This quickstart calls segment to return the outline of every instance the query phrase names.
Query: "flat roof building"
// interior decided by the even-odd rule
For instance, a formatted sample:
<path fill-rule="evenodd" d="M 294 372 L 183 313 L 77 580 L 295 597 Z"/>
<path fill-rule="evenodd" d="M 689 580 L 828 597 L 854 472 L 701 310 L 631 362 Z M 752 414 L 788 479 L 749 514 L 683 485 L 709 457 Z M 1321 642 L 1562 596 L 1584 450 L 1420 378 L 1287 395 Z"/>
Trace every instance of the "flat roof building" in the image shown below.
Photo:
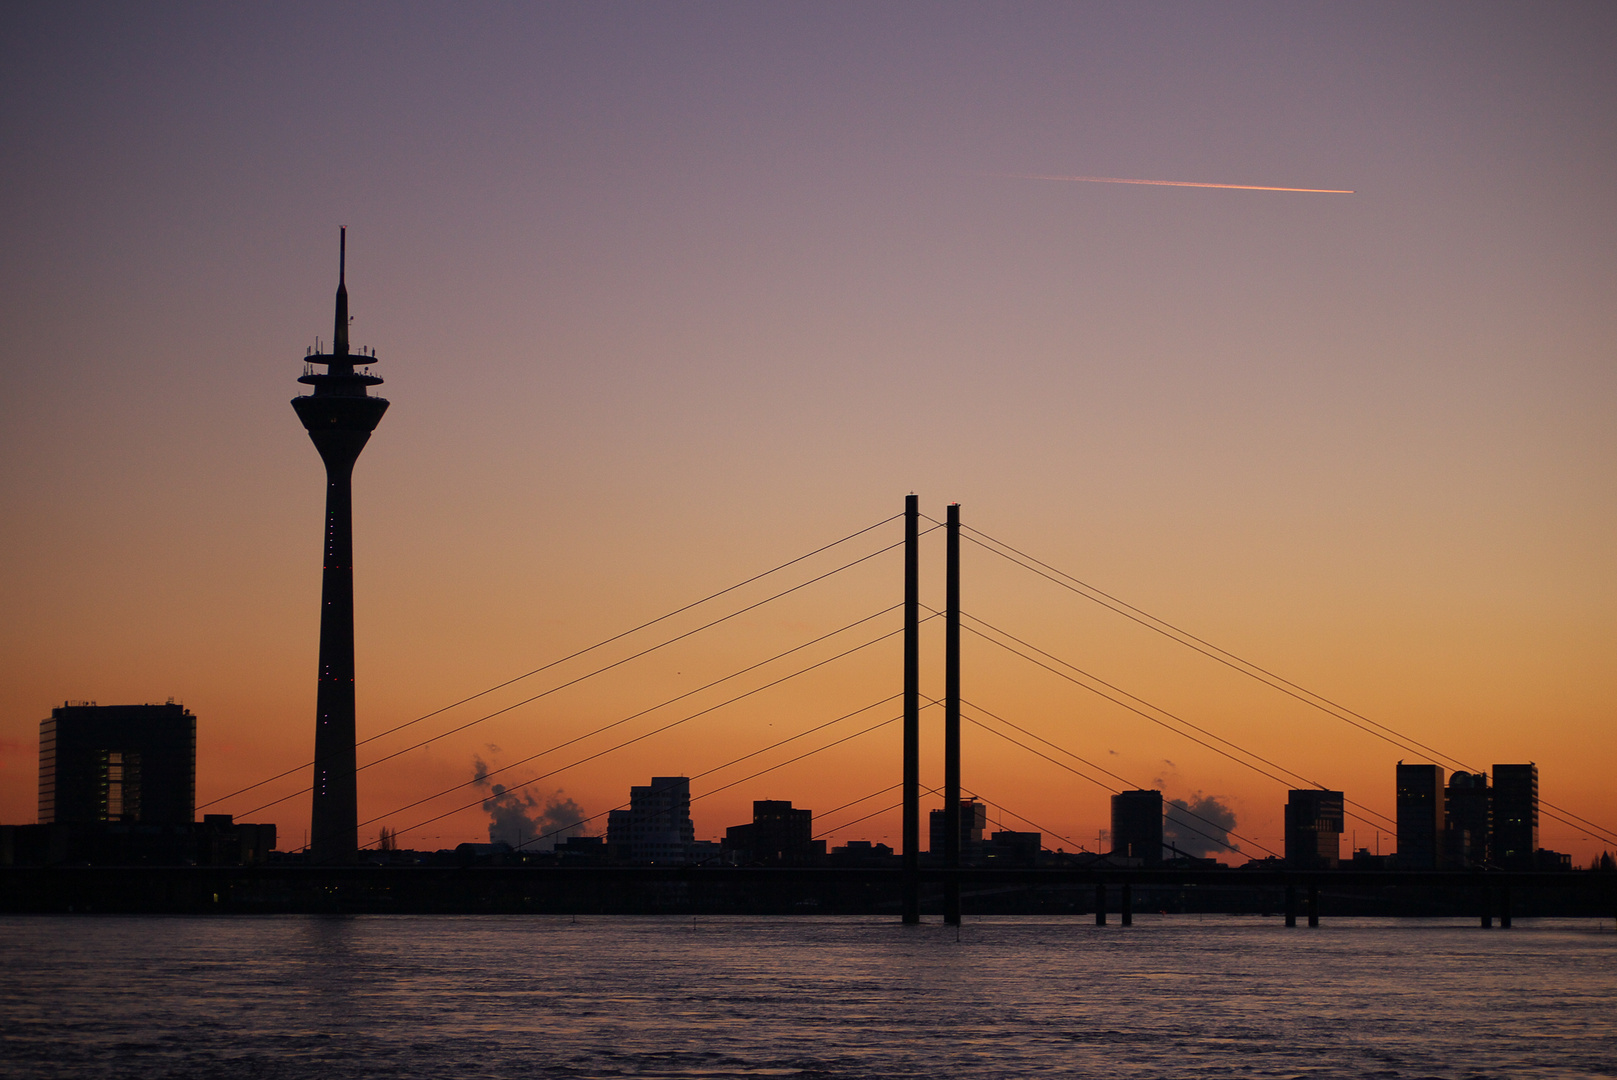
<path fill-rule="evenodd" d="M 1499 865 L 1514 869 L 1531 868 L 1539 845 L 1538 771 L 1535 763 L 1494 765 L 1492 812 L 1492 857 Z"/>
<path fill-rule="evenodd" d="M 1439 863 L 1445 818 L 1444 769 L 1436 764 L 1407 764 L 1401 761 L 1396 765 L 1397 817 L 1397 863 L 1401 869 L 1436 869 Z"/>
<path fill-rule="evenodd" d="M 1285 860 L 1288 866 L 1305 869 L 1336 869 L 1340 861 L 1340 840 L 1345 820 L 1343 792 L 1318 789 L 1290 790 L 1285 808 Z"/>
<path fill-rule="evenodd" d="M 796 866 L 808 865 L 823 861 L 825 853 L 825 842 L 813 840 L 812 810 L 805 808 L 794 808 L 789 800 L 756 800 L 753 804 L 753 818 L 750 823 L 729 827 L 722 845 L 723 851 L 735 860 L 748 864 Z"/>
<path fill-rule="evenodd" d="M 1160 790 L 1132 790 L 1114 794 L 1111 798 L 1111 854 L 1141 860 L 1146 865 L 1158 865 L 1162 862 L 1163 840 L 1163 798 Z"/>
<path fill-rule="evenodd" d="M 1483 867 L 1489 864 L 1492 814 L 1491 799 L 1492 794 L 1486 774 L 1457 771 L 1450 776 L 1446 794 L 1445 813 L 1445 864 L 1458 868 Z"/>
<path fill-rule="evenodd" d="M 992 833 L 983 847 L 984 860 L 988 865 L 1021 866 L 1037 866 L 1042 852 L 1042 832 L 1000 830 Z"/>
<path fill-rule="evenodd" d="M 181 705 L 171 703 L 98 707 L 95 703 L 66 703 L 40 724 L 38 811 L 40 824 L 88 824 L 106 822 L 189 826 L 195 815 L 196 718 Z"/>

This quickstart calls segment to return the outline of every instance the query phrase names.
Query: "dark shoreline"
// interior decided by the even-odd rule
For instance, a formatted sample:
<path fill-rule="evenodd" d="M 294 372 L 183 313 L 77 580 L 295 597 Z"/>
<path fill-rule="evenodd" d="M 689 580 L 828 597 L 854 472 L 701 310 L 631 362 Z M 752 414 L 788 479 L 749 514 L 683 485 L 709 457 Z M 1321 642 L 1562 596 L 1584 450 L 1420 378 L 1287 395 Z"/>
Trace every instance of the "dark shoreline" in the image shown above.
<path fill-rule="evenodd" d="M 249 867 L 0 867 L 0 914 L 149 913 L 175 914 L 392 913 L 679 914 L 684 915 L 899 914 L 905 873 L 899 869 L 684 867 L 349 867 L 255 866 Z M 1357 871 L 1064 869 L 967 869 L 959 872 L 965 915 L 1094 914 L 1102 891 L 1110 920 L 1119 921 L 1125 905 L 1135 912 L 1279 914 L 1305 915 L 1308 895 L 1316 895 L 1318 917 L 1348 916 L 1617 918 L 1617 874 L 1598 872 Z M 921 871 L 922 912 L 938 915 L 948 871 Z"/>

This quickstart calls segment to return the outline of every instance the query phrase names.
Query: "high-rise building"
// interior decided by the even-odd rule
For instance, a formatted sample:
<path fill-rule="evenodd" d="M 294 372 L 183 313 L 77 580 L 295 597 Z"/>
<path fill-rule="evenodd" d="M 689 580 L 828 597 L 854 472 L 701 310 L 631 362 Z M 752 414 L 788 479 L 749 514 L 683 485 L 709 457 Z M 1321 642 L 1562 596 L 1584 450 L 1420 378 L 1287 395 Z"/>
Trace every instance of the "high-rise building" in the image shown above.
<path fill-rule="evenodd" d="M 313 387 L 312 394 L 294 398 L 291 403 L 324 461 L 327 477 L 319 656 L 309 861 L 324 864 L 353 862 L 358 853 L 357 817 L 352 514 L 352 471 L 359 455 L 389 404 L 385 399 L 369 396 L 367 388 L 384 382 L 368 370 L 377 361 L 373 353 L 350 353 L 348 299 L 345 284 L 345 233 L 343 229 L 333 337 L 329 353 L 312 350 L 305 358 L 305 371 L 298 381 Z M 315 373 L 313 364 L 326 366 L 325 373 Z"/>
<path fill-rule="evenodd" d="M 66 703 L 40 724 L 38 821 L 42 824 L 89 824 L 101 822 L 176 825 L 190 825 L 195 808 L 196 718 L 182 706 L 173 704 L 106 706 Z"/>
<path fill-rule="evenodd" d="M 1307 869 L 1336 869 L 1340 859 L 1340 840 L 1345 821 L 1343 792 L 1317 789 L 1290 790 L 1285 808 L 1285 860 L 1288 866 Z"/>
<path fill-rule="evenodd" d="M 960 821 L 960 851 L 962 862 L 972 862 L 981 858 L 987 821 L 987 805 L 976 800 L 963 799 L 959 801 Z M 938 857 L 944 856 L 947 832 L 946 811 L 940 808 L 929 811 L 929 854 Z"/>
<path fill-rule="evenodd" d="M 1163 840 L 1163 794 L 1157 790 L 1132 790 L 1114 794 L 1111 798 L 1111 854 L 1140 859 L 1147 865 L 1158 865 L 1162 862 Z"/>
<path fill-rule="evenodd" d="M 1514 869 L 1531 868 L 1539 845 L 1538 769 L 1535 763 L 1520 764 L 1497 764 L 1493 765 L 1492 858 L 1499 865 Z"/>
<path fill-rule="evenodd" d="M 1486 774 L 1455 771 L 1449 779 L 1445 803 L 1445 864 L 1458 868 L 1481 867 L 1488 865 L 1491 830 L 1491 792 Z"/>
<path fill-rule="evenodd" d="M 1405 869 L 1435 869 L 1439 864 L 1445 817 L 1444 769 L 1436 764 L 1407 764 L 1401 761 L 1396 765 L 1397 818 L 1397 859 L 1399 867 Z"/>
<path fill-rule="evenodd" d="M 609 812 L 607 846 L 613 857 L 640 864 L 683 865 L 689 863 L 691 846 L 694 842 L 694 828 L 690 815 L 690 791 L 688 777 L 653 777 L 649 785 L 631 787 L 630 807 Z"/>

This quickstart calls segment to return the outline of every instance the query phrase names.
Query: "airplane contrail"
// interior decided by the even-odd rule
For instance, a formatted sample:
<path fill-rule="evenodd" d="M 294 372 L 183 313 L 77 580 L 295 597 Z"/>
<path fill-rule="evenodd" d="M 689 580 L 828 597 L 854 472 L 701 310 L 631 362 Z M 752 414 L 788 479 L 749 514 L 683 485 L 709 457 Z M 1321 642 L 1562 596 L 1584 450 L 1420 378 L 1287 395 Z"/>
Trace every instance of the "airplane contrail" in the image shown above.
<path fill-rule="evenodd" d="M 1088 182 L 1205 188 L 1284 192 L 1341 194 L 1355 194 L 1353 189 L 1321 189 L 1195 182 L 1166 180 L 1102 177 L 1094 176 L 1027 174 L 1000 174 L 1009 178 L 1074 182 Z"/>

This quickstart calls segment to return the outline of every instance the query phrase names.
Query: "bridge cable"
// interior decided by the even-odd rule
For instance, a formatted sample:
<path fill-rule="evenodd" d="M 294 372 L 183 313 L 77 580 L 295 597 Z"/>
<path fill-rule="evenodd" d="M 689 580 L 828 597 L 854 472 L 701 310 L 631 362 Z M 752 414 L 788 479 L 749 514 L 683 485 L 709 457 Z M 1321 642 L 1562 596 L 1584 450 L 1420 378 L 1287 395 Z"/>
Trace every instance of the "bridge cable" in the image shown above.
<path fill-rule="evenodd" d="M 706 690 L 781 659 L 888 613 L 902 606 L 901 602 L 838 629 L 788 649 L 765 660 L 734 672 L 713 681 L 630 715 L 601 726 L 546 750 L 495 770 L 499 772 L 558 750 L 638 718 L 663 707 Z M 531 702 L 572 684 L 567 683 L 515 704 L 491 713 L 421 742 L 368 762 L 355 771 L 361 771 L 448 736 L 459 732 Z M 306 787 L 246 812 L 250 814 L 309 792 L 312 788 Z M 420 803 L 414 803 L 397 808 L 393 812 L 402 811 Z"/>
<path fill-rule="evenodd" d="M 990 806 L 996 807 L 1002 814 L 1008 813 L 1014 818 L 1039 830 L 1041 834 L 1041 842 L 1043 835 L 1053 836 L 1076 848 L 1080 852 L 1088 854 L 1087 849 L 1080 843 L 1064 835 L 1023 816 L 1001 803 L 993 802 L 976 792 L 962 789 L 974 801 L 981 802 L 985 807 Z"/>
<path fill-rule="evenodd" d="M 902 627 L 765 684 L 597 752 L 507 788 L 503 795 L 601 757 L 683 724 L 846 657 L 903 632 Z M 482 782 L 482 777 L 452 786 L 432 795 L 358 823 L 360 827 L 374 823 L 403 810 L 436 799 L 472 784 Z M 484 797 L 409 826 L 406 832 L 412 832 L 421 826 L 486 803 L 490 797 Z M 549 750 L 522 760 L 526 761 L 544 755 Z"/>
<path fill-rule="evenodd" d="M 892 522 L 904 515 L 896 514 L 807 553 L 612 636 L 520 675 L 507 680 L 358 742 L 356 746 L 379 739 L 584 655 L 676 616 L 815 556 Z M 311 761 L 197 806 L 199 811 L 314 765 Z M 653 651 L 681 638 L 675 637 L 647 651 Z M 694 633 L 716 624 L 711 622 Z M 881 550 L 902 546 L 902 542 Z M 846 569 L 856 563 L 850 563 L 838 569 Z M 643 656 L 644 651 L 629 659 Z"/>
<path fill-rule="evenodd" d="M 1480 771 L 1457 758 L 1437 750 L 1387 725 L 1380 723 L 1289 680 L 1126 602 L 969 525 L 961 525 L 973 543 L 1029 571 L 1226 666 L 1401 749 L 1414 753 L 1412 748 L 1381 733 L 1388 732 L 1424 751 L 1433 758 L 1475 773 Z M 1586 833 L 1591 828 L 1613 837 L 1617 832 L 1540 798 L 1540 806 L 1574 818 L 1588 828 L 1572 827 Z M 1354 721 L 1360 721 L 1382 730 L 1373 731 Z M 1548 814 L 1556 820 L 1572 825 L 1555 814 Z"/>
<path fill-rule="evenodd" d="M 1028 745 L 971 717 L 963 717 L 976 726 L 997 736 L 1055 765 L 1115 794 L 1119 791 Z M 1271 849 L 1252 838 L 1244 836 L 1224 827 L 1200 814 L 1174 805 L 1174 810 L 1185 816 L 1196 818 L 1213 828 L 1272 855 L 1279 855 Z M 1185 827 L 1212 842 L 1235 852 L 1242 850 L 1225 840 L 1196 828 L 1187 822 Z"/>
<path fill-rule="evenodd" d="M 864 649 L 904 631 L 900 628 L 848 650 L 726 700 L 554 769 L 507 788 L 503 795 L 619 750 L 718 710 Z M 397 808 L 359 823 L 361 827 L 377 822 L 388 816 L 433 800 L 470 785 L 483 782 L 484 776 L 454 785 L 435 794 Z M 429 823 L 487 802 L 490 798 L 486 796 L 409 827 L 411 831 Z M 546 751 L 506 767 L 511 767 L 544 755 Z"/>
<path fill-rule="evenodd" d="M 1185 719 L 1120 688 L 998 627 L 967 613 L 961 613 L 967 618 L 991 630 L 1044 657 L 1104 686 L 1181 724 L 1233 748 L 1254 759 L 1312 787 L 1322 790 L 1328 790 L 1321 784 L 1285 766 L 1268 759 Z M 1394 818 L 1369 807 L 1344 797 L 1344 803 L 1380 818 L 1387 823 L 1395 824 Z M 1264 775 L 1283 783 L 1288 782 L 1270 773 L 1254 769 Z M 1375 824 L 1354 813 L 1357 819 L 1369 824 Z M 973 630 L 980 638 L 987 636 Z"/>
<path fill-rule="evenodd" d="M 1289 788 L 1290 784 L 1286 779 L 1240 758 L 1221 748 L 1183 731 L 1177 729 L 1155 716 L 1122 700 L 1077 679 L 1056 668 L 1051 666 L 977 630 L 973 627 L 967 626 L 963 628 L 1019 657 L 1095 694 L 1168 730 L 1204 747 L 1248 769 L 1266 777 Z M 1267 760 L 1223 739 L 1178 717 L 1174 714 L 1133 696 L 1078 668 L 1056 658 L 1056 662 L 1061 663 L 1107 687 L 1135 700 L 1169 717 L 1182 724 L 1221 742 L 1225 742 L 1241 752 L 1261 761 Z M 1350 811 L 1348 815 L 1371 825 L 1376 824 Z M 1387 815 L 1382 815 L 1376 811 L 1362 808 L 1385 819 Z M 991 625 L 981 620 L 974 620 L 986 626 Z M 1278 765 L 1274 768 L 1283 768 Z"/>
<path fill-rule="evenodd" d="M 822 821 L 826 818 L 843 810 L 881 795 L 903 786 L 903 781 L 899 782 L 841 805 L 819 814 Z M 819 839 L 841 830 L 842 825 L 835 829 L 823 830 L 814 834 L 810 839 Z"/>
<path fill-rule="evenodd" d="M 1121 790 L 1098 781 L 1018 740 L 992 728 L 975 719 L 967 717 L 968 721 L 980 728 L 994 734 L 1051 763 L 1116 794 Z M 1205 816 L 1189 809 L 1170 802 L 1169 807 L 1174 813 L 1167 815 L 1175 818 L 1188 817 L 1201 821 L 1211 828 L 1249 844 L 1273 855 L 1278 854 L 1255 839 L 1235 832 Z M 1242 850 L 1236 845 L 1231 844 L 1225 839 L 1221 839 L 1216 835 L 1204 831 L 1185 821 L 1178 821 L 1191 831 L 1232 852 L 1238 852 Z M 1123 783 L 1129 783 L 1133 789 L 1138 790 L 1137 786 L 1126 780 Z M 1017 727 L 1015 725 L 996 717 L 1010 726 Z M 1054 748 L 1061 750 L 1060 746 Z"/>
<path fill-rule="evenodd" d="M 967 537 L 978 546 L 1130 620 L 1268 686 L 1379 738 L 1403 750 L 1414 753 L 1411 744 L 1433 758 L 1475 772 L 1472 767 L 1389 727 L 1372 720 L 1221 648 L 1128 603 L 970 526 L 961 527 L 978 535 Z M 1354 720 L 1362 721 L 1406 741 L 1399 742 L 1378 731 L 1372 731 Z M 1018 560 L 1026 559 L 1032 566 Z"/>
<path fill-rule="evenodd" d="M 893 700 L 902 694 L 893 694 L 885 698 L 821 724 L 797 733 L 758 750 L 752 751 L 722 764 L 681 779 L 687 782 L 707 776 L 806 736 L 845 721 Z M 745 781 L 789 765 L 827 749 L 869 733 L 902 719 L 902 714 L 881 721 L 860 731 L 778 763 L 753 775 L 703 794 L 691 798 L 692 802 Z M 523 843 L 519 847 L 545 839 L 608 815 L 614 810 L 629 808 L 630 803 L 624 803 L 617 806 L 559 827 Z M 485 805 L 490 801 L 495 801 L 516 790 L 514 786 L 479 803 L 469 805 L 417 824 L 406 830 L 406 834 L 423 825 L 476 805 Z M 653 792 L 657 794 L 674 789 L 670 786 Z"/>
<path fill-rule="evenodd" d="M 812 839 L 819 839 L 834 832 L 838 832 L 869 819 L 902 807 L 903 801 L 882 808 L 846 822 L 833 829 L 826 830 L 816 833 Z M 931 788 L 921 788 L 920 795 L 929 795 L 936 794 L 942 790 L 940 786 Z M 865 801 L 883 792 L 877 792 L 854 801 L 855 803 Z M 883 791 L 891 790 L 889 787 Z"/>
<path fill-rule="evenodd" d="M 1111 777 L 1131 789 L 1140 789 L 1138 784 L 1076 754 L 1066 748 L 1043 737 L 979 705 L 963 701 L 962 704 L 1055 750 L 1099 772 Z M 1236 834 L 1213 820 L 1184 807 L 1170 803 L 1176 814 L 1197 819 L 1214 828 L 1253 844 L 1266 851 L 1270 850 L 1253 839 Z M 1063 765 L 1074 774 L 1114 793 L 1120 790 Z M 1199 830 L 1187 825 L 1193 831 L 1219 843 L 1216 838 Z M 1036 753 L 1032 748 L 1017 742 L 1017 745 Z M 1227 844 L 1222 844 L 1233 851 L 1239 849 Z M 978 721 L 972 720 L 980 726 L 984 726 Z"/>

